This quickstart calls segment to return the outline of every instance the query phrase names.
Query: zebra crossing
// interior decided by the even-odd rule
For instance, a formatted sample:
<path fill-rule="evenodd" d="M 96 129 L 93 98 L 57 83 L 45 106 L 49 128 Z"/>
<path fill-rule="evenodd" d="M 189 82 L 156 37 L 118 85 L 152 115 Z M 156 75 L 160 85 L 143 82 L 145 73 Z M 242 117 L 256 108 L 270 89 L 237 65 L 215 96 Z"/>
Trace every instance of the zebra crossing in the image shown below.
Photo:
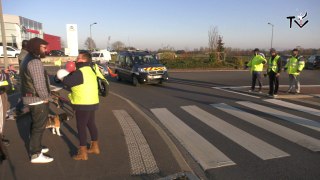
<path fill-rule="evenodd" d="M 308 130 L 315 131 L 317 134 L 320 130 L 320 125 L 316 117 L 320 116 L 320 110 L 277 99 L 263 99 L 264 103 L 256 103 L 248 101 L 239 101 L 235 102 L 231 105 L 224 103 L 209 104 L 205 110 L 195 105 L 182 106 L 178 107 L 183 112 L 194 118 L 225 137 L 263 161 L 291 157 L 290 153 L 255 136 L 239 128 L 216 116 L 209 110 L 213 110 L 230 115 L 240 120 L 250 124 L 257 128 L 262 129 L 280 138 L 313 152 L 320 152 L 320 140 L 316 137 L 311 136 L 285 126 L 285 125 L 271 121 L 252 112 L 247 112 L 247 109 L 269 115 L 283 122 L 300 126 Z M 184 122 L 184 119 L 179 118 L 180 115 L 176 115 L 166 108 L 149 108 L 153 114 L 160 122 L 177 140 L 190 154 L 199 164 L 205 170 L 237 165 L 237 163 L 229 157 L 212 143 L 202 136 L 195 130 Z M 155 160 L 141 131 L 138 126 L 134 123 L 134 119 L 124 110 L 112 110 L 113 113 L 118 120 L 124 132 L 128 147 L 131 162 L 132 174 L 151 174 L 159 171 Z M 314 116 L 315 118 L 309 119 L 285 112 L 292 110 L 304 113 Z"/>
<path fill-rule="evenodd" d="M 251 124 L 258 128 L 263 129 L 275 135 L 281 139 L 283 139 L 314 152 L 320 152 L 320 140 L 280 124 L 276 123 L 264 118 L 236 107 L 233 107 L 239 105 L 245 109 L 249 109 L 273 116 L 283 122 L 295 124 L 304 128 L 313 130 L 319 132 L 320 128 L 320 123 L 315 119 L 309 119 L 285 112 L 286 109 L 298 111 L 316 116 L 318 116 L 319 110 L 280 100 L 273 100 L 265 99 L 263 104 L 269 105 L 263 105 L 247 101 L 241 101 L 237 102 L 232 106 L 224 103 L 210 104 L 211 108 L 233 116 L 241 120 Z M 166 108 L 151 108 L 150 110 L 155 116 L 164 126 L 181 144 L 201 166 L 205 170 L 227 166 L 236 165 L 234 161 L 221 151 L 213 144 L 209 142 L 197 132 L 187 125 L 183 120 Z M 281 158 L 290 157 L 289 153 L 252 135 L 229 123 L 207 111 L 195 105 L 179 106 L 184 112 L 192 116 L 209 127 L 216 131 L 251 153 L 263 160 L 277 159 Z M 271 105 L 278 108 L 270 108 Z"/>

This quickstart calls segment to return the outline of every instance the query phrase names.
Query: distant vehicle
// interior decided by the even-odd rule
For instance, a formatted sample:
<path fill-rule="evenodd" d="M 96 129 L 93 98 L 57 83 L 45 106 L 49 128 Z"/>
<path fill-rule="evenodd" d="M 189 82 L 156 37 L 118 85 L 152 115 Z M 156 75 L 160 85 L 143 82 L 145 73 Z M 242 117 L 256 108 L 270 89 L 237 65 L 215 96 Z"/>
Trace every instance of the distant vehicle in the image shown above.
<path fill-rule="evenodd" d="M 50 51 L 49 51 L 48 55 L 51 56 L 66 56 L 64 52 L 60 50 L 52 50 Z"/>
<path fill-rule="evenodd" d="M 167 68 L 156 59 L 154 55 L 148 52 L 142 51 L 127 51 L 123 52 L 120 52 L 115 63 L 115 72 L 117 75 L 117 81 L 121 81 L 122 79 L 131 81 L 134 86 L 138 86 L 141 83 L 145 83 L 149 84 L 154 83 L 162 84 L 164 81 L 168 80 L 168 75 Z"/>
<path fill-rule="evenodd" d="M 110 54 L 112 55 L 116 55 L 119 54 L 115 51 L 110 51 Z"/>
<path fill-rule="evenodd" d="M 313 55 L 309 57 L 306 62 L 305 68 L 308 69 L 315 69 L 320 68 L 320 55 Z"/>
<path fill-rule="evenodd" d="M 281 66 L 284 68 L 286 64 L 291 56 L 292 55 L 281 55 L 281 61 L 282 59 L 281 64 Z"/>
<path fill-rule="evenodd" d="M 7 46 L 7 56 L 10 57 L 18 57 L 20 53 L 20 50 L 17 49 L 13 47 L 9 46 Z M 3 46 L 0 46 L 0 57 L 4 57 Z"/>
<path fill-rule="evenodd" d="M 96 62 L 102 64 L 108 63 L 111 59 L 111 55 L 110 51 L 106 50 L 101 50 L 99 51 L 95 51 L 91 53 L 93 62 Z"/>

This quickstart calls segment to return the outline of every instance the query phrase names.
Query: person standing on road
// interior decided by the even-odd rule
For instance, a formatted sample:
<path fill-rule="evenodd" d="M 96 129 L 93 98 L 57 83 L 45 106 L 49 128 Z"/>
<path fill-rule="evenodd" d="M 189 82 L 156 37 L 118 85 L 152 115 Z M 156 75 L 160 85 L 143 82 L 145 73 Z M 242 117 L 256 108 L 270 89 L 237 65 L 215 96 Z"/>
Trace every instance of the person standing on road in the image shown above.
<path fill-rule="evenodd" d="M 21 64 L 21 63 L 27 55 L 28 53 L 27 49 L 28 41 L 29 40 L 23 40 L 22 43 L 22 48 L 20 53 L 18 57 L 19 67 Z M 21 98 L 20 99 L 19 97 L 18 102 L 16 105 L 16 115 L 20 115 L 23 114 L 23 113 L 28 111 L 23 104 L 23 102 Z"/>
<path fill-rule="evenodd" d="M 279 80 L 280 74 L 282 67 L 281 62 L 282 62 L 281 58 L 277 53 L 277 51 L 273 48 L 271 48 L 270 51 L 271 56 L 269 60 L 268 59 L 268 64 L 267 73 L 269 77 L 269 91 L 268 95 L 272 97 L 276 97 L 278 92 L 279 86 Z"/>
<path fill-rule="evenodd" d="M 258 80 L 259 88 L 259 93 L 262 93 L 262 87 L 261 76 L 263 69 L 263 65 L 266 64 L 267 61 L 263 55 L 259 53 L 259 49 L 257 48 L 255 48 L 253 52 L 254 52 L 254 57 L 248 62 L 246 66 L 249 67 L 252 75 L 252 82 L 251 89 L 248 91 L 251 92 L 255 90 L 255 85 L 257 80 Z"/>
<path fill-rule="evenodd" d="M 28 40 L 23 40 L 22 43 L 22 48 L 20 53 L 18 57 L 19 66 L 21 63 L 28 53 L 27 48 Z"/>
<path fill-rule="evenodd" d="M 287 91 L 287 93 L 295 93 L 299 94 L 300 92 L 300 73 L 303 69 L 305 65 L 304 57 L 303 56 L 299 56 L 299 52 L 296 48 L 292 50 L 292 55 L 285 66 L 285 70 L 288 72 L 289 76 L 289 88 Z M 293 86 L 295 86 L 295 92 L 291 91 L 293 90 Z"/>
<path fill-rule="evenodd" d="M 32 123 L 31 122 L 30 134 L 29 151 L 31 158 L 31 163 L 50 163 L 54 159 L 42 153 L 48 153 L 49 149 L 48 148 L 44 148 L 41 143 L 43 135 L 48 118 L 49 110 L 50 88 L 50 83 L 49 78 L 45 69 L 40 59 L 45 57 L 45 52 L 48 44 L 45 40 L 36 37 L 29 40 L 27 48 L 29 52 L 21 63 L 20 67 L 21 89 L 21 93 L 24 105 L 28 105 L 29 107 Z"/>
<path fill-rule="evenodd" d="M 88 158 L 87 153 L 100 154 L 100 150 L 98 144 L 98 131 L 95 122 L 95 112 L 98 108 L 99 104 L 98 85 L 97 80 L 97 76 L 103 78 L 102 74 L 101 74 L 96 64 L 93 68 L 91 53 L 83 51 L 78 55 L 76 62 L 76 69 L 75 71 L 60 79 L 62 83 L 71 88 L 71 92 L 68 96 L 72 104 L 75 111 L 79 142 L 80 140 L 80 146 L 77 154 L 73 156 L 73 160 L 87 160 Z M 87 150 L 87 135 L 86 131 L 88 127 L 91 138 L 90 148 Z M 95 71 L 92 69 L 95 68 Z"/>

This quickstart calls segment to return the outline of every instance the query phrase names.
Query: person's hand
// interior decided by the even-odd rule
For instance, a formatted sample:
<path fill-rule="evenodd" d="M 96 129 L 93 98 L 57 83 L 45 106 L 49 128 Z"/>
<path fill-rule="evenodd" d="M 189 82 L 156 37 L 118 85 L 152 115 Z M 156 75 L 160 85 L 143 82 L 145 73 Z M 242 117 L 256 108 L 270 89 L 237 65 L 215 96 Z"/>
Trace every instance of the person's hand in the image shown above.
<path fill-rule="evenodd" d="M 276 77 L 279 77 L 280 75 L 280 73 L 278 73 L 277 72 Z"/>

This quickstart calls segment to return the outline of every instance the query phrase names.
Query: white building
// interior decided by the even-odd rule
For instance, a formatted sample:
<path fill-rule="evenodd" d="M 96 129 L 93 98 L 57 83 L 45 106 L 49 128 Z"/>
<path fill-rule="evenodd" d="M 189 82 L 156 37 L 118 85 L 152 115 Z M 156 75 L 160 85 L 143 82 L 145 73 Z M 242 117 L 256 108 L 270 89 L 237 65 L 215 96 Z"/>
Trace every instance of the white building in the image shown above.
<path fill-rule="evenodd" d="M 12 46 L 21 49 L 21 44 L 22 40 L 28 40 L 35 37 L 43 38 L 43 32 L 42 23 L 19 16 L 13 15 L 3 14 L 5 30 L 7 44 L 8 46 Z M 0 33 L 0 45 L 2 45 L 2 41 L 1 30 Z"/>

